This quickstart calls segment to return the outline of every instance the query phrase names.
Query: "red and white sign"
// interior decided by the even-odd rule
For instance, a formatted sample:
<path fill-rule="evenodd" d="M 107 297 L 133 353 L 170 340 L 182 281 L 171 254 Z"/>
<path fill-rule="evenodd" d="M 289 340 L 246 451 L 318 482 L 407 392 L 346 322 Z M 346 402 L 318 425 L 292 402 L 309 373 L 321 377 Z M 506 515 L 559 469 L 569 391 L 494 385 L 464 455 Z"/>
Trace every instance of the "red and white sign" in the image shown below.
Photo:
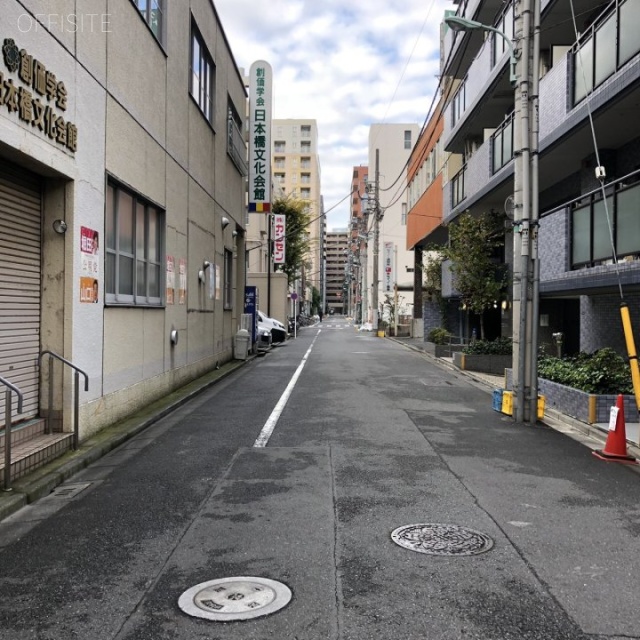
<path fill-rule="evenodd" d="M 395 278 L 394 268 L 395 266 L 394 262 L 395 246 L 393 242 L 384 242 L 384 265 L 383 288 L 384 292 L 391 292 L 394 290 Z"/>
<path fill-rule="evenodd" d="M 274 254 L 274 264 L 285 264 L 285 232 L 286 228 L 285 215 L 281 214 L 274 214 L 273 219 Z"/>

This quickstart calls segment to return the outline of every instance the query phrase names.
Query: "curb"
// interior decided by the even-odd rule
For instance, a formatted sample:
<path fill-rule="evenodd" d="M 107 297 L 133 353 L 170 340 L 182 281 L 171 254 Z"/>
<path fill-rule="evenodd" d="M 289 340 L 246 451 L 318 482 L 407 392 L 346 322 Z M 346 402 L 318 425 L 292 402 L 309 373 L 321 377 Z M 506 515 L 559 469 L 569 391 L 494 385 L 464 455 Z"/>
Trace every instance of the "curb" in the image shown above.
<path fill-rule="evenodd" d="M 256 357 L 250 355 L 247 360 L 233 360 L 178 389 L 167 396 L 148 405 L 136 413 L 123 420 L 106 427 L 93 436 L 81 443 L 78 450 L 69 452 L 38 469 L 14 481 L 11 491 L 6 492 L 0 490 L 0 522 L 23 507 L 49 494 L 60 484 L 175 410 L 202 392 L 224 379 Z"/>

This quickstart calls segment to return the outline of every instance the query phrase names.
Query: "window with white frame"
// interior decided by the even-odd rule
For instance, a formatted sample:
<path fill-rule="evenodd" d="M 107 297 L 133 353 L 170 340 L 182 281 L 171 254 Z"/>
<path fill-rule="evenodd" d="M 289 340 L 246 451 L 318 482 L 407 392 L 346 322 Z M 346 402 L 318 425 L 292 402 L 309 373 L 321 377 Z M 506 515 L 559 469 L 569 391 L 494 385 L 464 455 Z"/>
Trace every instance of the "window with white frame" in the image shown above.
<path fill-rule="evenodd" d="M 163 38 L 162 32 L 164 26 L 165 0 L 134 0 L 134 3 L 145 20 L 153 33 L 159 42 L 162 42 Z"/>
<path fill-rule="evenodd" d="M 107 187 L 105 222 L 106 235 L 105 246 L 105 300 L 107 304 L 120 304 L 142 306 L 158 306 L 162 305 L 163 273 L 161 266 L 163 262 L 164 230 L 164 211 L 153 205 L 139 195 L 111 181 Z"/>
<path fill-rule="evenodd" d="M 232 285 L 233 265 L 233 254 L 230 250 L 226 249 L 224 251 L 224 272 L 223 276 L 224 278 L 223 301 L 224 309 L 231 309 L 233 305 L 232 302 L 233 298 L 232 297 L 233 289 Z"/>
<path fill-rule="evenodd" d="M 412 134 L 411 130 L 405 130 L 404 133 L 404 149 L 411 149 L 412 147 Z"/>
<path fill-rule="evenodd" d="M 407 203 L 403 202 L 402 204 L 401 202 L 401 225 L 406 226 L 407 222 Z"/>
<path fill-rule="evenodd" d="M 206 119 L 213 124 L 214 114 L 213 108 L 214 102 L 215 78 L 215 66 L 212 58 L 207 49 L 203 39 L 195 23 L 192 20 L 191 39 L 190 86 L 190 92 Z"/>

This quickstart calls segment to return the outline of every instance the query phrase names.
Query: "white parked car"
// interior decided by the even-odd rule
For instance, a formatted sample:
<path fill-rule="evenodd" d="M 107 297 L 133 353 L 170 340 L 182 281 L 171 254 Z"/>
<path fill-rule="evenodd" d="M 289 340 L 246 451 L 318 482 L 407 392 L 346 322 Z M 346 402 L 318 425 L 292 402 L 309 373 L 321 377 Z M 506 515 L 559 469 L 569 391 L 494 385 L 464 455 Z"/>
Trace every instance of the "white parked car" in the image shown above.
<path fill-rule="evenodd" d="M 270 330 L 272 338 L 272 344 L 278 344 L 283 342 L 287 339 L 288 331 L 282 323 L 276 319 L 268 317 L 262 312 L 258 310 L 258 326 L 267 328 Z"/>

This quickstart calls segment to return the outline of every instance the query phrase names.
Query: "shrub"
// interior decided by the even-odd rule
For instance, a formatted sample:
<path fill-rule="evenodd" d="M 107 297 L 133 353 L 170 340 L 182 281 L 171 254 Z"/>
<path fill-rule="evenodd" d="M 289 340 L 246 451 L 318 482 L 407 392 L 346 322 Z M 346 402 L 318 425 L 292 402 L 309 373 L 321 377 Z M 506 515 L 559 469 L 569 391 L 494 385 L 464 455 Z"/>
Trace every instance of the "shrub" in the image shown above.
<path fill-rule="evenodd" d="M 492 341 L 484 340 L 477 340 L 467 346 L 463 349 L 463 353 L 479 355 L 512 355 L 512 339 L 507 337 L 501 337 Z"/>
<path fill-rule="evenodd" d="M 629 367 L 624 358 L 617 354 L 613 349 L 603 348 L 591 354 L 581 353 L 572 357 L 559 358 L 547 356 L 538 360 L 538 375 L 545 379 L 593 394 L 626 394 L 633 393 L 632 381 Z"/>
<path fill-rule="evenodd" d="M 451 335 L 446 329 L 442 328 L 435 328 L 430 330 L 427 337 L 428 341 L 436 344 L 437 345 L 443 345 L 448 344 Z"/>

